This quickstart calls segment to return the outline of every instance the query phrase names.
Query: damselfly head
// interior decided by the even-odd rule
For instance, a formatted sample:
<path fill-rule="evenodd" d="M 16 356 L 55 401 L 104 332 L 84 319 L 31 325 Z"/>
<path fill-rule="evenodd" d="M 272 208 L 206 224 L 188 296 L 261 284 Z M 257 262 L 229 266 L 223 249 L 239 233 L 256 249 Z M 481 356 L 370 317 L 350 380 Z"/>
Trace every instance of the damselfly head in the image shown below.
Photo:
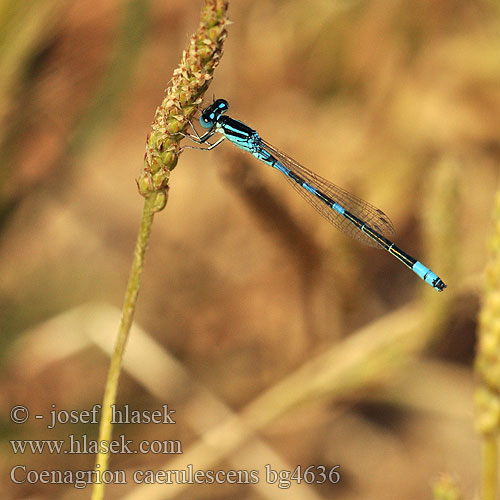
<path fill-rule="evenodd" d="M 210 105 L 204 109 L 200 117 L 200 123 L 203 127 L 208 129 L 212 128 L 221 114 L 227 111 L 229 106 L 227 101 L 223 99 L 217 99 Z"/>

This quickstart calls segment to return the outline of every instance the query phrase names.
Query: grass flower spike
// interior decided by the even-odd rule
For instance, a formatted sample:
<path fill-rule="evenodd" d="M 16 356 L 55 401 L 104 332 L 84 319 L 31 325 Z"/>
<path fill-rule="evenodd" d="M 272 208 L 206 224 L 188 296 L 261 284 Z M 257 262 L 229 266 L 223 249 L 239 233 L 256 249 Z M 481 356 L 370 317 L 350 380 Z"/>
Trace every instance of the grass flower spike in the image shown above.
<path fill-rule="evenodd" d="M 491 255 L 487 270 L 486 281 L 482 308 L 479 318 L 478 346 L 475 367 L 479 382 L 475 397 L 476 405 L 476 426 L 483 439 L 481 500 L 493 500 L 497 498 L 498 486 L 498 440 L 500 425 L 500 192 L 497 196 L 494 222 L 495 226 L 491 242 Z"/>
<path fill-rule="evenodd" d="M 226 34 L 228 0 L 207 0 L 203 8 L 200 26 L 191 39 L 188 49 L 183 52 L 181 63 L 175 71 L 165 97 L 156 111 L 151 132 L 148 136 L 143 170 L 137 182 L 140 193 L 146 197 L 153 195 L 157 197 L 157 211 L 162 209 L 165 205 L 170 171 L 175 167 L 178 159 L 180 134 L 187 130 L 188 122 L 195 113 L 213 77 L 213 72 L 220 62 L 223 44 Z"/>

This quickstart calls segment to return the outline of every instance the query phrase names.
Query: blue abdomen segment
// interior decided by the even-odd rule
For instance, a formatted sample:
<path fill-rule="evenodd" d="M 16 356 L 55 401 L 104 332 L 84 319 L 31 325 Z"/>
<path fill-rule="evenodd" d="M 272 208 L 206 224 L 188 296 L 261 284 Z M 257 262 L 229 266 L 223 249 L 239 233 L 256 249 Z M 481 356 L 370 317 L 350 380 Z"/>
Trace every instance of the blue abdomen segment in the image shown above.
<path fill-rule="evenodd" d="M 332 209 L 333 209 L 340 214 L 343 215 L 345 214 L 345 209 L 339 204 L 335 202 L 335 203 L 332 204 Z"/>
<path fill-rule="evenodd" d="M 284 174 L 296 184 L 300 186 L 319 200 L 339 214 L 341 215 L 345 215 L 345 209 L 338 203 L 333 200 L 301 177 L 278 161 L 274 157 L 264 150 L 265 155 L 266 154 L 270 156 L 265 159 L 262 158 L 262 153 L 259 152 L 256 157 L 272 166 Z"/>
<path fill-rule="evenodd" d="M 438 291 L 442 291 L 446 286 L 438 276 L 428 268 L 420 262 L 418 261 L 413 265 L 412 269 L 419 277 L 429 284 Z"/>

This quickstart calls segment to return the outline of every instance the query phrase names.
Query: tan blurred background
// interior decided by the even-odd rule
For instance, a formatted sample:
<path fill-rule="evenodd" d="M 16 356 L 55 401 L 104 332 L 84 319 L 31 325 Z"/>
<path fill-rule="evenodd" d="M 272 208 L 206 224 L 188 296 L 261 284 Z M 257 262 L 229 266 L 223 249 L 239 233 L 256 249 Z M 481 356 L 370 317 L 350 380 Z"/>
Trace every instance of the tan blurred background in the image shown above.
<path fill-rule="evenodd" d="M 478 490 L 479 446 L 474 432 L 472 403 L 474 338 L 500 154 L 500 12 L 494 2 L 373 0 L 359 1 L 233 0 L 224 55 L 205 100 L 224 96 L 230 103 L 229 114 L 250 124 L 267 140 L 318 173 L 386 211 L 394 223 L 397 244 L 435 271 L 449 286 L 443 294 L 436 293 L 388 254 L 350 240 L 322 219 L 274 171 L 227 143 L 209 153 L 187 150 L 172 174 L 168 206 L 155 219 L 132 336 L 120 386 L 119 404 L 154 410 L 166 403 L 176 411 L 176 426 L 142 425 L 116 427 L 130 439 L 181 439 L 184 456 L 118 455 L 111 460 L 114 469 L 179 469 L 190 463 L 201 469 L 261 469 L 259 485 L 137 486 L 108 486 L 106 498 L 253 499 L 404 499 L 431 498 L 431 485 L 443 471 L 451 473 L 471 500 Z M 202 1 L 92 0 L 5 0 L 0 5 L 0 295 L 2 442 L 2 499 L 90 498 L 90 489 L 38 484 L 13 485 L 8 476 L 13 465 L 23 463 L 30 469 L 92 469 L 93 455 L 13 455 L 10 439 L 65 439 L 71 433 L 97 438 L 96 425 L 61 425 L 50 431 L 39 420 L 16 426 L 8 418 L 13 405 L 25 404 L 33 415 L 58 409 L 89 409 L 101 399 L 142 208 L 135 182 L 143 161 L 145 140 L 152 118 L 191 34 L 197 28 Z M 311 465 L 340 466 L 340 484 L 281 488 L 263 485 L 263 467 L 269 463 L 282 470 Z M 238 431 L 224 426 L 228 419 L 236 419 Z"/>

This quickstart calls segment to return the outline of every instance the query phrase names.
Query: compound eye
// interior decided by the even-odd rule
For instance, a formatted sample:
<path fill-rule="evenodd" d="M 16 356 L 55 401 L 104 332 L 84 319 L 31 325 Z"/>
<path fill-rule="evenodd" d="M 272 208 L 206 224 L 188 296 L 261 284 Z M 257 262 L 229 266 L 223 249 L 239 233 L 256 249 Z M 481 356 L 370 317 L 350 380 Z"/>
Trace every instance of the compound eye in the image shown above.
<path fill-rule="evenodd" d="M 202 114 L 200 117 L 200 120 L 199 120 L 202 127 L 207 128 L 211 128 L 213 125 L 213 117 Z"/>

